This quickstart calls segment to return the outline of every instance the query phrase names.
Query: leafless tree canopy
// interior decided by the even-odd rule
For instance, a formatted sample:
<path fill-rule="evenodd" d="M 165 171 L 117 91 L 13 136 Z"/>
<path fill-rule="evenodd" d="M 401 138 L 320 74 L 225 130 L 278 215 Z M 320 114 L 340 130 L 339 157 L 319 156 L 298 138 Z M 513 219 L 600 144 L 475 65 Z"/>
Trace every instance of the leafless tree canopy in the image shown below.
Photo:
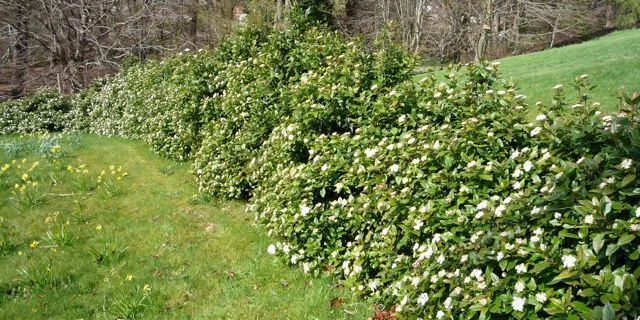
<path fill-rule="evenodd" d="M 61 91 L 72 92 L 84 87 L 95 77 L 117 71 L 126 59 L 145 59 L 162 56 L 182 49 L 214 46 L 231 32 L 234 24 L 248 16 L 249 23 L 258 22 L 283 26 L 287 25 L 287 14 L 293 6 L 303 4 L 322 8 L 324 14 L 328 4 L 333 7 L 335 27 L 347 34 L 373 40 L 384 31 L 410 50 L 425 57 L 442 62 L 451 61 L 468 61 L 491 58 L 554 46 L 571 40 L 618 26 L 629 27 L 640 22 L 640 2 L 634 0 L 323 0 L 0 0 L 0 78 L 0 96 L 21 96 L 27 89 L 45 85 L 58 87 Z"/>
<path fill-rule="evenodd" d="M 483 57 L 494 57 L 554 46 L 561 42 L 605 29 L 614 27 L 616 19 L 622 14 L 626 14 L 626 27 L 640 20 L 638 16 L 640 5 L 633 6 L 632 1 L 620 0 L 474 0 L 464 1 L 442 0 L 346 0 L 339 12 L 343 12 L 340 26 L 348 33 L 373 37 L 382 29 L 390 26 L 397 40 L 404 44 L 407 49 L 441 61 L 479 60 Z M 635 12 L 635 16 L 628 14 L 629 10 Z"/>
<path fill-rule="evenodd" d="M 228 0 L 0 0 L 0 42 L 2 70 L 0 81 L 10 82 L 12 96 L 20 95 L 26 86 L 33 82 L 49 85 L 55 84 L 63 91 L 75 91 L 87 85 L 90 80 L 96 76 L 118 70 L 124 59 L 145 59 L 161 56 L 177 50 L 214 45 L 227 35 L 233 24 L 233 8 L 242 2 Z"/>

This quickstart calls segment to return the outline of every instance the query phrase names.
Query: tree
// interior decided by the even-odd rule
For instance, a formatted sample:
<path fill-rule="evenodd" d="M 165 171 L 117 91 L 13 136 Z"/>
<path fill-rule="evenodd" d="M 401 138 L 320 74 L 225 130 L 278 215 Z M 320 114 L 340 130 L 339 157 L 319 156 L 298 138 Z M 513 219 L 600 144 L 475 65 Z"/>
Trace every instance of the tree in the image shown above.
<path fill-rule="evenodd" d="M 140 60 L 162 56 L 187 48 L 195 48 L 215 44 L 230 32 L 234 23 L 232 9 L 241 0 L 167 0 L 161 1 L 145 0 L 0 0 L 0 10 L 11 14 L 0 15 L 0 40 L 10 48 L 14 87 L 11 94 L 19 97 L 28 81 L 27 75 L 41 74 L 44 78 L 40 83 L 51 86 L 54 82 L 62 91 L 76 91 L 86 86 L 94 77 L 119 70 L 122 60 L 130 56 Z"/>

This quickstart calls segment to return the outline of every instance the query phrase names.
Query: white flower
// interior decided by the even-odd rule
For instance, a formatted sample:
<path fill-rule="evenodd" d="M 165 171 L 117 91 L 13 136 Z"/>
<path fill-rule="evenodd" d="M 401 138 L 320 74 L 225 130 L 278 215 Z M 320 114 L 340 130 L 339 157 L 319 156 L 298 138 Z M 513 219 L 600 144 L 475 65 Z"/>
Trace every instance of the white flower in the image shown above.
<path fill-rule="evenodd" d="M 512 308 L 516 311 L 523 312 L 524 310 L 524 306 L 526 301 L 525 298 L 519 297 L 514 297 L 513 300 L 512 304 Z"/>
<path fill-rule="evenodd" d="M 446 309 L 451 309 L 451 305 L 452 301 L 451 297 L 447 297 L 444 302 L 443 305 Z"/>
<path fill-rule="evenodd" d="M 542 130 L 542 128 L 540 127 L 536 127 L 530 132 L 530 136 L 533 137 L 539 134 Z"/>
<path fill-rule="evenodd" d="M 464 255 L 462 255 L 460 261 L 462 263 L 466 262 L 468 259 L 468 255 L 466 254 Z"/>
<path fill-rule="evenodd" d="M 423 293 L 418 297 L 417 302 L 420 306 L 423 306 L 428 302 L 429 298 L 429 297 L 427 293 Z"/>
<path fill-rule="evenodd" d="M 558 90 L 562 88 L 564 86 L 560 84 L 558 84 L 553 87 L 554 90 Z"/>
<path fill-rule="evenodd" d="M 370 158 L 374 156 L 378 151 L 377 147 L 372 149 L 365 149 L 365 153 L 368 158 Z"/>
<path fill-rule="evenodd" d="M 640 218 L 640 207 L 639 207 L 635 210 L 635 214 L 637 218 Z"/>
<path fill-rule="evenodd" d="M 554 213 L 554 218 L 557 220 L 561 219 L 562 215 L 561 213 L 557 212 Z"/>
<path fill-rule="evenodd" d="M 516 159 L 520 154 L 521 153 L 517 150 L 516 150 L 510 155 L 510 159 Z"/>
<path fill-rule="evenodd" d="M 389 167 L 389 170 L 394 173 L 398 172 L 399 170 L 399 166 L 397 164 L 393 164 L 393 165 Z"/>
<path fill-rule="evenodd" d="M 270 244 L 267 249 L 267 253 L 271 255 L 275 255 L 276 253 L 276 247 L 272 244 Z"/>
<path fill-rule="evenodd" d="M 482 275 L 482 271 L 481 270 L 476 268 L 475 270 L 474 268 L 470 274 L 470 276 L 476 278 L 477 281 L 482 281 L 483 279 Z"/>
<path fill-rule="evenodd" d="M 620 167 L 623 169 L 630 169 L 630 168 L 632 164 L 632 159 L 625 159 L 621 162 Z"/>
<path fill-rule="evenodd" d="M 576 257 L 575 257 L 571 255 L 563 255 L 561 259 L 562 259 L 563 265 L 566 268 L 573 268 L 575 265 L 577 260 Z"/>
<path fill-rule="evenodd" d="M 378 286 L 378 283 L 375 281 L 370 281 L 368 285 L 371 291 L 376 291 Z"/>
<path fill-rule="evenodd" d="M 537 215 L 536 214 L 540 213 L 541 209 L 540 207 L 534 206 L 535 207 L 531 210 L 531 214 L 533 215 Z"/>
<path fill-rule="evenodd" d="M 495 216 L 497 217 L 501 217 L 503 213 L 506 209 L 506 206 L 501 204 L 501 205 L 498 206 L 495 211 Z"/>
<path fill-rule="evenodd" d="M 546 302 L 547 298 L 546 294 L 542 292 L 538 293 L 537 292 L 536 297 L 535 295 L 537 301 L 542 304 L 545 302 Z"/>
<path fill-rule="evenodd" d="M 335 189 L 338 194 L 343 188 L 345 186 L 341 183 L 338 183 L 335 185 Z"/>
<path fill-rule="evenodd" d="M 522 186 L 521 182 L 519 181 L 517 181 L 513 183 L 512 186 L 514 190 L 517 190 L 521 188 Z"/>
<path fill-rule="evenodd" d="M 540 241 L 540 237 L 535 235 L 533 236 L 531 236 L 530 240 L 532 243 L 536 243 Z"/>
<path fill-rule="evenodd" d="M 527 267 L 523 262 L 515 267 L 516 271 L 518 274 L 522 274 L 527 272 Z"/>
<path fill-rule="evenodd" d="M 433 147 L 433 149 L 437 149 L 436 150 L 440 148 L 440 142 L 437 140 L 438 141 L 434 142 Z"/>
<path fill-rule="evenodd" d="M 295 254 L 291 256 L 291 262 L 292 264 L 296 264 L 297 262 L 297 254 L 296 256 Z"/>
<path fill-rule="evenodd" d="M 472 168 L 476 166 L 476 161 L 474 160 L 472 161 L 468 163 L 467 163 L 466 167 L 468 168 Z"/>
<path fill-rule="evenodd" d="M 291 251 L 290 250 L 289 246 L 285 244 L 282 249 L 285 254 L 287 254 Z"/>
<path fill-rule="evenodd" d="M 589 215 L 585 216 L 584 222 L 587 224 L 593 224 L 594 220 L 594 219 L 593 215 Z"/>
<path fill-rule="evenodd" d="M 413 228 L 416 230 L 420 230 L 424 224 L 424 222 L 423 221 L 419 219 L 415 219 L 414 222 Z"/>
<path fill-rule="evenodd" d="M 310 211 L 311 209 L 305 205 L 302 204 L 298 207 L 300 207 L 300 209 L 302 216 L 306 216 Z"/>
<path fill-rule="evenodd" d="M 542 114 L 539 114 L 535 119 L 538 121 L 545 121 L 547 119 L 546 115 Z"/>
<path fill-rule="evenodd" d="M 522 169 L 521 171 L 518 167 L 517 170 L 516 168 L 512 175 L 513 178 L 518 178 L 522 176 Z"/>
<path fill-rule="evenodd" d="M 444 317 L 445 315 L 445 313 L 441 310 L 439 310 L 436 315 L 436 319 L 440 319 Z"/>
<path fill-rule="evenodd" d="M 328 169 L 328 165 L 326 164 L 324 164 L 321 168 L 322 171 L 326 171 Z"/>
<path fill-rule="evenodd" d="M 525 286 L 524 282 L 520 281 L 519 281 L 515 284 L 515 288 L 516 292 L 520 293 L 520 292 L 524 291 L 525 287 Z"/>
<path fill-rule="evenodd" d="M 498 261 L 500 261 L 504 258 L 504 254 L 503 252 L 499 252 L 496 257 L 497 262 Z"/>
<path fill-rule="evenodd" d="M 482 210 L 486 209 L 488 205 L 488 201 L 486 200 L 484 200 L 478 204 L 476 208 L 478 210 Z"/>
<path fill-rule="evenodd" d="M 523 165 L 523 170 L 524 168 L 525 172 L 529 172 L 533 167 L 533 165 L 531 161 L 527 160 Z"/>
<path fill-rule="evenodd" d="M 440 255 L 436 260 L 439 264 L 443 264 L 445 260 L 445 259 L 444 255 Z"/>

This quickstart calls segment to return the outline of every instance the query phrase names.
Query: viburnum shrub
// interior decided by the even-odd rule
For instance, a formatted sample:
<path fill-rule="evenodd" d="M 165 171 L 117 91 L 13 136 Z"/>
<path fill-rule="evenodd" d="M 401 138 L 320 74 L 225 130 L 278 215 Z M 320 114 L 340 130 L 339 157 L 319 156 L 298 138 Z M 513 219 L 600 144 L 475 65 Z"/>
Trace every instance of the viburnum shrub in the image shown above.
<path fill-rule="evenodd" d="M 43 132 L 50 132 L 61 131 L 69 127 L 73 118 L 71 114 L 72 106 L 71 102 L 56 91 L 52 90 L 44 90 L 31 96 L 15 100 L 10 100 L 0 104 L 0 134 L 21 134 Z"/>
<path fill-rule="evenodd" d="M 203 121 L 201 102 L 204 97 L 212 94 L 218 89 L 210 85 L 216 74 L 216 61 L 210 52 L 185 52 L 165 60 L 148 62 L 131 66 L 119 74 L 103 80 L 85 93 L 79 95 L 76 100 L 77 126 L 80 130 L 87 126 L 89 132 L 105 135 L 115 135 L 142 140 L 149 144 L 153 150 L 166 157 L 178 160 L 187 160 L 199 145 L 199 131 Z"/>
<path fill-rule="evenodd" d="M 305 272 L 332 272 L 345 277 L 345 284 L 362 295 L 371 296 L 405 316 L 432 318 L 557 318 L 613 319 L 618 315 L 637 316 L 640 269 L 639 257 L 640 191 L 636 177 L 640 141 L 635 110 L 613 115 L 601 115 L 585 98 L 572 106 L 566 104 L 562 88 L 557 86 L 553 105 L 540 107 L 534 122 L 525 121 L 525 99 L 511 84 L 498 81 L 493 66 L 481 65 L 451 70 L 442 83 L 431 75 L 414 87 L 405 83 L 393 88 L 370 88 L 386 92 L 370 104 L 368 116 L 354 122 L 353 130 L 317 135 L 303 127 L 304 121 L 285 123 L 271 137 L 255 169 L 265 168 L 249 208 L 276 240 L 268 251 L 284 255 L 291 264 L 300 265 Z M 578 89 L 588 90 L 588 79 L 584 76 L 575 80 Z M 306 118 L 313 119 L 324 110 L 310 109 Z"/>
<path fill-rule="evenodd" d="M 255 161 L 262 154 L 269 153 L 264 146 L 273 137 L 288 129 L 291 124 L 311 135 L 337 131 L 344 132 L 351 130 L 357 118 L 368 117 L 370 102 L 376 94 L 370 91 L 371 85 L 384 86 L 389 82 L 409 79 L 412 62 L 411 56 L 391 46 L 372 53 L 353 42 L 347 42 L 336 33 L 317 27 L 295 28 L 269 34 L 256 46 L 255 37 L 239 38 L 237 45 L 249 47 L 253 46 L 257 49 L 242 60 L 229 60 L 216 76 L 223 93 L 206 99 L 204 108 L 213 114 L 212 121 L 203 131 L 202 145 L 195 159 L 195 168 L 201 192 L 210 193 L 222 198 L 247 198 L 260 183 L 260 172 L 268 171 L 276 162 L 271 158 L 266 161 Z M 292 147 L 301 149 L 292 151 L 307 156 L 302 143 Z"/>

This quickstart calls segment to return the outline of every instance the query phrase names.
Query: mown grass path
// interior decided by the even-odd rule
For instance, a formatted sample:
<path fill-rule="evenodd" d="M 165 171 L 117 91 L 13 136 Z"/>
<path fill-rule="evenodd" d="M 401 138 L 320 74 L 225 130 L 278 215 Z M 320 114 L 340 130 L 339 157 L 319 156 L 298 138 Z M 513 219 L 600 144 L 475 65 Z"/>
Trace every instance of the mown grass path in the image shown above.
<path fill-rule="evenodd" d="M 32 138 L 0 138 L 0 166 L 19 160 L 0 177 L 0 215 L 3 219 L 1 230 L 4 244 L 0 253 L 0 319 L 112 319 L 121 318 L 176 319 L 362 319 L 373 313 L 371 307 L 339 289 L 331 278 L 315 278 L 285 264 L 265 251 L 270 241 L 261 229 L 253 225 L 253 218 L 245 213 L 242 203 L 208 204 L 193 198 L 196 188 L 187 164 L 176 164 L 154 156 L 142 142 L 92 136 L 80 136 L 78 147 L 67 147 L 64 137 L 59 145 L 67 157 L 45 158 L 34 154 L 33 149 L 42 149 L 42 142 Z M 35 160 L 40 162 L 36 169 L 28 173 L 38 184 L 36 188 L 43 196 L 43 203 L 32 207 L 17 200 L 21 198 L 14 185 Z M 105 169 L 105 182 L 112 168 L 122 178 L 109 187 L 103 182 L 91 188 L 83 188 L 82 182 L 94 179 Z"/>

